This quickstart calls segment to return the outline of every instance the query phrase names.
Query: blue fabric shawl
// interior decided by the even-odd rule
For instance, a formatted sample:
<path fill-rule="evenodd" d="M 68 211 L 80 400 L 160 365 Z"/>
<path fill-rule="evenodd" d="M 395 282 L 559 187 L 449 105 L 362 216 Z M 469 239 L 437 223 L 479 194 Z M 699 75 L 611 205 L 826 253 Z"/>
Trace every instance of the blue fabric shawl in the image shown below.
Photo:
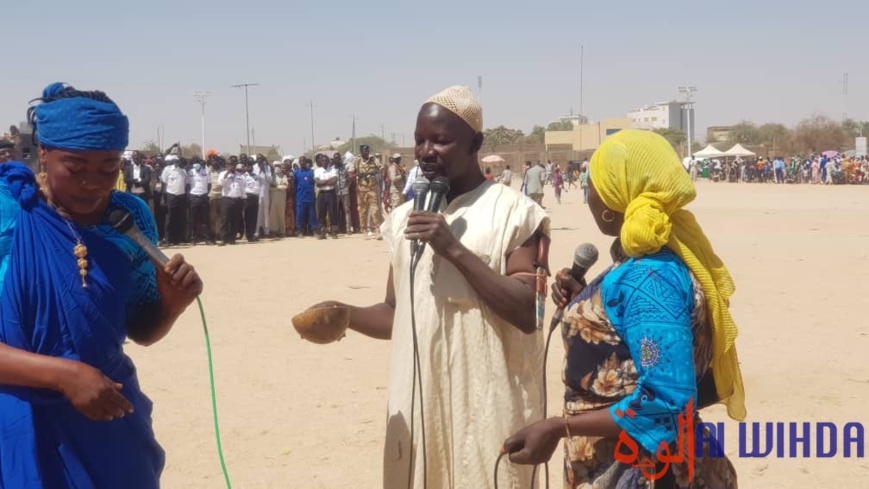
<path fill-rule="evenodd" d="M 106 225 L 77 228 L 88 251 L 88 287 L 83 289 L 73 249 L 77 241 L 64 219 L 37 196 L 34 176 L 27 167 L 16 162 L 0 165 L 0 313 L 0 341 L 12 347 L 44 355 L 80 361 L 99 369 L 109 378 L 124 385 L 122 393 L 134 406 L 135 412 L 110 422 L 89 421 L 58 392 L 0 385 L 0 488 L 68 488 L 85 489 L 108 488 L 157 489 L 165 459 L 163 450 L 156 441 L 151 424 L 152 402 L 141 392 L 133 363 L 123 352 L 127 320 L 143 308 L 160 301 L 156 286 L 156 272 L 141 249 Z M 146 236 L 156 241 L 156 226 L 144 202 L 134 196 L 114 192 L 110 206 L 128 209 Z"/>

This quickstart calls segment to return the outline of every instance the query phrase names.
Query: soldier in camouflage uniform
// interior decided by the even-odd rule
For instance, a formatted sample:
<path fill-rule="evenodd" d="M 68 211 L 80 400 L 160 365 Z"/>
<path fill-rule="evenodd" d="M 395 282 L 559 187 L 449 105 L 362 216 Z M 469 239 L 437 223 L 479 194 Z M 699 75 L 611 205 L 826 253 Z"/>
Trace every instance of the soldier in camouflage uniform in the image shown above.
<path fill-rule="evenodd" d="M 385 183 L 387 187 L 387 192 L 390 211 L 394 210 L 404 202 L 402 192 L 405 186 L 405 176 L 401 164 L 401 155 L 397 153 L 392 156 L 388 169 L 388 177 Z"/>
<path fill-rule="evenodd" d="M 367 232 L 368 237 L 379 236 L 379 227 L 382 222 L 382 218 L 378 188 L 378 180 L 382 167 L 378 159 L 370 155 L 370 149 L 368 145 L 360 145 L 361 156 L 356 158 L 351 172 L 355 173 L 357 181 L 359 214 L 360 218 L 360 226 L 363 232 Z"/>

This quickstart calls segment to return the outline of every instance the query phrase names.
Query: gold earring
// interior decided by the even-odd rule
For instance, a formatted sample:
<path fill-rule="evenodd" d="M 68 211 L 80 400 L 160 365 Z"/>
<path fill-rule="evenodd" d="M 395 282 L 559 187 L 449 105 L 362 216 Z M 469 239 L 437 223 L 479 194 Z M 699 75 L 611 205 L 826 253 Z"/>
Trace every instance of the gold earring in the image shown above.
<path fill-rule="evenodd" d="M 605 209 L 601 214 L 601 219 L 605 222 L 609 223 L 614 221 L 615 217 L 615 213 L 609 209 Z"/>

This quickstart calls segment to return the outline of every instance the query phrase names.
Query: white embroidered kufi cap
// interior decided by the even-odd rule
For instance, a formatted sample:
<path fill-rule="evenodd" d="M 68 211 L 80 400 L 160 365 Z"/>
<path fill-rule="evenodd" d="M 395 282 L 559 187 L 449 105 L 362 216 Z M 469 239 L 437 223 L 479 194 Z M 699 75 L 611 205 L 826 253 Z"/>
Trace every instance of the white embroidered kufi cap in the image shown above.
<path fill-rule="evenodd" d="M 427 100 L 425 104 L 433 103 L 443 107 L 458 115 L 462 119 L 476 132 L 483 132 L 482 107 L 468 87 L 464 86 L 452 86 L 434 95 Z"/>

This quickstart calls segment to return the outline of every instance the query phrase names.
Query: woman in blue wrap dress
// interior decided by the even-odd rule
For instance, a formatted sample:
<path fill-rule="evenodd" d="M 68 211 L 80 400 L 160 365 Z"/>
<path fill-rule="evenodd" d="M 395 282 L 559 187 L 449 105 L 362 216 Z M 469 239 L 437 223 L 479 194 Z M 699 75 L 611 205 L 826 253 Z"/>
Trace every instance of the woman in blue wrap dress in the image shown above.
<path fill-rule="evenodd" d="M 0 488 L 157 488 L 164 463 L 164 452 L 154 438 L 151 422 L 151 401 L 140 391 L 135 368 L 121 347 L 127 337 L 146 346 L 164 338 L 176 320 L 202 290 L 202 280 L 181 255 L 175 255 L 164 268 L 157 269 L 139 247 L 105 223 L 106 214 L 117 208 L 128 210 L 145 236 L 156 243 L 156 226 L 146 204 L 137 197 L 114 191 L 122 152 L 128 144 L 128 120 L 107 96 L 100 92 L 81 92 L 59 83 L 45 88 L 40 103 L 27 112 L 39 143 L 39 160 L 45 172 L 36 177 L 27 166 L 16 162 L 0 165 L 0 430 Z"/>

